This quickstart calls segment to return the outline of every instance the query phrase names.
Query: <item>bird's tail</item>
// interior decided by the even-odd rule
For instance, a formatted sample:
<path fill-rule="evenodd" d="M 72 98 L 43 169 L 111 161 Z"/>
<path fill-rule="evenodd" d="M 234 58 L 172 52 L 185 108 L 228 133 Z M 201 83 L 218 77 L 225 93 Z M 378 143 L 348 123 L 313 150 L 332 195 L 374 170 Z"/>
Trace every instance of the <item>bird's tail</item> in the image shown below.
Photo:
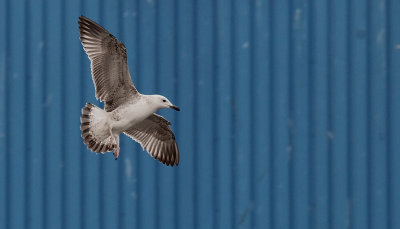
<path fill-rule="evenodd" d="M 81 131 L 82 137 L 84 141 L 88 148 L 94 152 L 98 153 L 102 153 L 110 151 L 114 149 L 115 145 L 111 144 L 111 139 L 108 121 L 109 117 L 107 112 L 94 105 L 88 102 L 82 109 L 81 120 Z"/>

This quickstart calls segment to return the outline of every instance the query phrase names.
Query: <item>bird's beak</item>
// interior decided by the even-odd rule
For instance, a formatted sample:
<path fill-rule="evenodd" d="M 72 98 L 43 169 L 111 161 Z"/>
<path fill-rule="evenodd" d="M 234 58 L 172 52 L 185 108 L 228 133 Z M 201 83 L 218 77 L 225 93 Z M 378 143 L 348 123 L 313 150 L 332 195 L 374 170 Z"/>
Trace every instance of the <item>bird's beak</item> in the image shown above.
<path fill-rule="evenodd" d="M 172 105 L 169 107 L 177 111 L 181 111 L 180 110 L 177 106 Z"/>

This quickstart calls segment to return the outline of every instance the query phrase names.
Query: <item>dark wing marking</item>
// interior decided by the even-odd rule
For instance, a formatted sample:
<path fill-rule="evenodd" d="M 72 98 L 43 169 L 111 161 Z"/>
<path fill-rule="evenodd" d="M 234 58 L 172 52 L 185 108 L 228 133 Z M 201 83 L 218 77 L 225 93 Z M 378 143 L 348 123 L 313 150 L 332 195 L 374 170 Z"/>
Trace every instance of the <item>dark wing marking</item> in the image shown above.
<path fill-rule="evenodd" d="M 173 133 L 170 128 L 170 122 L 161 116 L 156 114 L 152 114 L 146 119 L 134 126 L 125 131 L 125 134 L 141 144 L 144 149 L 149 152 L 150 155 L 164 164 L 173 166 L 178 165 L 179 161 L 179 152 L 175 137 Z"/>

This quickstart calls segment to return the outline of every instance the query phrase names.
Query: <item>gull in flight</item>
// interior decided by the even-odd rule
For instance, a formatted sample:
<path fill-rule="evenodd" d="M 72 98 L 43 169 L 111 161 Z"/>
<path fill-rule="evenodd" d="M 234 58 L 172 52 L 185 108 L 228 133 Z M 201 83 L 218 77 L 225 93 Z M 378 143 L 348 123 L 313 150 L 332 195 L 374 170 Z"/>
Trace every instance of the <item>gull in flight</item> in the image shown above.
<path fill-rule="evenodd" d="M 114 159 L 118 159 L 120 149 L 119 142 L 119 136 L 122 132 L 139 143 L 150 155 L 164 164 L 172 166 L 179 164 L 179 152 L 175 137 L 170 128 L 170 122 L 155 112 L 163 108 L 171 108 L 179 111 L 179 108 L 171 103 L 167 98 L 161 95 L 145 95 L 138 92 L 133 83 L 128 69 L 126 49 L 123 43 L 119 42 L 116 38 L 100 25 L 93 21 L 81 15 L 78 20 L 81 43 L 91 62 L 91 71 L 96 93 L 96 98 L 105 103 L 104 110 L 92 104 L 88 103 L 82 108 L 81 121 L 81 126 L 82 138 L 89 149 L 97 153 L 103 153 L 113 151 Z"/>

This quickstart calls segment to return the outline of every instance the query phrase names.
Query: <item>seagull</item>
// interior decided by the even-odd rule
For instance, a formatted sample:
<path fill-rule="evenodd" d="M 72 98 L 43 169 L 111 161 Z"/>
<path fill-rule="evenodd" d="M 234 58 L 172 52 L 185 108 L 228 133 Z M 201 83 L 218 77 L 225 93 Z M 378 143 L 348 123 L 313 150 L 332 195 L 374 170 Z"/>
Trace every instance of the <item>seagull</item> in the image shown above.
<path fill-rule="evenodd" d="M 129 71 L 127 61 L 126 47 L 104 28 L 95 22 L 81 15 L 78 20 L 80 35 L 80 39 L 83 47 L 91 62 L 91 74 L 95 89 L 96 98 L 104 103 L 104 110 L 88 102 L 82 109 L 81 118 L 81 131 L 84 142 L 91 151 L 98 153 L 104 153 L 112 151 L 116 160 L 120 153 L 119 137 L 122 132 L 137 142 L 154 158 L 167 165 L 171 166 L 178 165 L 179 161 L 179 151 L 174 134 L 170 128 L 170 121 L 155 113 L 160 109 L 169 108 L 179 111 L 180 109 L 174 105 L 165 97 L 161 95 L 145 95 L 138 92 L 133 83 Z"/>

